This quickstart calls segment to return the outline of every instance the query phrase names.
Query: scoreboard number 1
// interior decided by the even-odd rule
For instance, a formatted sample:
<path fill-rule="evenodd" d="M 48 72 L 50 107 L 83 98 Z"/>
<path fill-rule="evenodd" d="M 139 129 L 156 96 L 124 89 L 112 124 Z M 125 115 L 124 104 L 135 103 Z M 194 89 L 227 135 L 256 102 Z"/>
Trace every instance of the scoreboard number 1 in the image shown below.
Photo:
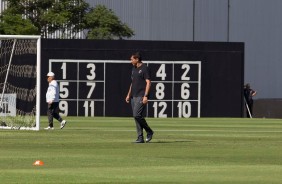
<path fill-rule="evenodd" d="M 66 62 L 62 63 L 61 70 L 62 68 L 62 79 L 66 79 L 66 63 L 64 63 Z"/>

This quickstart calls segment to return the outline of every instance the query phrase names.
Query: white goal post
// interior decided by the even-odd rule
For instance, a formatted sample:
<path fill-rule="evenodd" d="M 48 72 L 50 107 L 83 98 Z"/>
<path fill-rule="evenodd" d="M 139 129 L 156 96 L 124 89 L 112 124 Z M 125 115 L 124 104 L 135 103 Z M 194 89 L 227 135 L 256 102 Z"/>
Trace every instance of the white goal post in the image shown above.
<path fill-rule="evenodd" d="M 0 35 L 0 121 L 0 129 L 8 129 L 39 130 L 40 126 L 40 83 L 41 75 L 40 77 L 41 59 L 41 36 L 29 35 Z"/>

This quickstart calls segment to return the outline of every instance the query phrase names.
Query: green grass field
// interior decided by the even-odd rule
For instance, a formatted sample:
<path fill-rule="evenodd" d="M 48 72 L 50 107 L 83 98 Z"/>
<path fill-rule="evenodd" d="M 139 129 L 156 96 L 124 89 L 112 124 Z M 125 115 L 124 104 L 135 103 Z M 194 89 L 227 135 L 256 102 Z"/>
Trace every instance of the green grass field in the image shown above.
<path fill-rule="evenodd" d="M 155 134 L 151 143 L 139 144 L 132 143 L 136 138 L 135 127 L 132 118 L 103 118 L 67 117 L 68 123 L 63 130 L 59 130 L 59 123 L 55 123 L 55 130 L 26 131 L 12 130 L 0 130 L 0 184 L 9 184 L 18 183 L 22 184 L 65 183 L 153 183 L 157 184 L 164 183 L 221 184 L 226 183 L 267 184 L 282 183 L 282 120 L 268 119 L 217 118 L 183 119 L 147 119 Z M 34 160 L 43 160 L 45 166 L 32 166 Z M 47 117 L 41 117 L 41 127 L 47 127 Z"/>

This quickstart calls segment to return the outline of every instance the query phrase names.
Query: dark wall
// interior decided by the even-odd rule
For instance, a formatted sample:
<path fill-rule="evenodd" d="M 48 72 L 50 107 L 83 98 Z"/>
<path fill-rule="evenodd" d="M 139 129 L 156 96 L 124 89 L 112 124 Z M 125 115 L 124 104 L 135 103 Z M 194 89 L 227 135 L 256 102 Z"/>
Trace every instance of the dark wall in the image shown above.
<path fill-rule="evenodd" d="M 128 60 L 128 66 L 124 64 L 112 64 L 113 67 L 107 69 L 106 75 L 111 78 L 105 88 L 105 93 L 109 100 L 105 103 L 107 107 L 111 106 L 104 115 L 107 116 L 131 116 L 131 111 L 129 105 L 124 102 L 125 97 L 127 93 L 130 82 L 131 63 L 129 59 L 131 54 L 136 51 L 141 51 L 144 61 L 201 61 L 201 111 L 201 117 L 243 117 L 243 109 L 242 96 L 244 76 L 244 43 L 206 42 L 185 42 L 163 41 L 129 41 L 121 40 L 117 41 L 87 40 L 54 40 L 42 39 L 42 78 L 41 83 L 42 87 L 41 94 L 44 98 L 47 87 L 47 84 L 45 76 L 49 69 L 49 59 L 98 60 Z M 41 109 L 41 114 L 46 114 L 46 107 L 45 100 L 42 100 Z M 97 103 L 94 109 L 102 109 L 101 104 Z M 78 69 L 74 67 L 71 68 L 74 76 Z M 60 72 L 58 68 L 54 69 L 56 73 Z M 75 114 L 79 116 L 84 114 Z"/>
<path fill-rule="evenodd" d="M 256 99 L 254 100 L 253 109 L 253 116 L 251 117 L 258 118 L 274 118 L 281 119 L 282 117 L 282 113 L 281 115 L 282 109 L 282 99 Z M 246 107 L 244 113 L 245 117 L 246 117 Z"/>

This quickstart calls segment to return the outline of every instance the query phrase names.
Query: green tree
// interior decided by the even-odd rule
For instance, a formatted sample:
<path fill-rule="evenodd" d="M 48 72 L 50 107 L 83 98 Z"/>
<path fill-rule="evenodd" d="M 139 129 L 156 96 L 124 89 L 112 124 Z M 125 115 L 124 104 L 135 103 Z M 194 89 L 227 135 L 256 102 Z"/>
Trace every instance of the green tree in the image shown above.
<path fill-rule="evenodd" d="M 84 19 L 85 27 L 89 29 L 89 31 L 87 37 L 89 39 L 123 39 L 121 38 L 126 37 L 128 38 L 134 35 L 134 33 L 126 24 L 122 23 L 112 10 L 108 9 L 103 5 L 97 5 L 96 7 L 91 9 Z"/>
<path fill-rule="evenodd" d="M 15 34 L 30 35 L 34 35 L 38 33 L 38 29 L 32 24 L 30 20 L 26 19 L 23 20 L 21 15 L 17 14 L 13 15 L 9 14 L 5 14 L 1 20 L 2 20 L 0 23 L 0 34 L 15 35 Z"/>
<path fill-rule="evenodd" d="M 48 9 L 49 10 L 44 12 L 42 17 L 47 23 L 45 27 L 44 25 L 44 30 L 52 33 L 56 31 L 59 31 L 63 33 L 67 36 L 67 35 L 70 34 L 69 30 L 74 35 L 84 29 L 82 22 L 83 17 L 86 15 L 90 5 L 82 0 L 61 0 L 59 1 L 54 1 L 56 2 L 52 4 L 52 7 Z"/>
<path fill-rule="evenodd" d="M 27 0 L 4 0 L 9 3 L 7 8 L 0 17 L 0 34 L 15 34 L 40 35 L 44 38 L 47 38 L 49 34 L 59 31 L 63 38 L 75 37 L 77 33 L 83 30 L 89 30 L 87 38 L 92 39 L 120 39 L 124 37 L 130 37 L 133 35 L 133 31 L 128 26 L 124 24 L 116 17 L 112 11 L 103 6 L 98 5 L 96 8 L 89 8 L 89 4 L 82 0 Z M 98 16 L 98 19 L 93 18 L 92 16 Z"/>
<path fill-rule="evenodd" d="M 8 7 L 0 18 L 1 18 L 0 26 L 2 27 L 2 24 L 8 24 L 11 26 L 6 26 L 2 29 L 2 34 L 3 32 L 6 34 L 11 33 L 4 28 L 6 27 L 16 27 L 20 28 L 12 19 L 22 17 L 22 21 L 27 21 L 37 28 L 37 32 L 29 32 L 32 34 L 38 34 L 45 38 L 46 38 L 48 34 L 51 34 L 57 31 L 63 32 L 63 37 L 67 34 L 66 30 L 72 30 L 73 35 L 81 30 L 82 26 L 81 19 L 87 11 L 89 5 L 83 1 L 79 0 L 62 0 L 58 1 L 54 0 L 28 0 L 6 0 L 8 3 Z M 14 32 L 16 34 L 20 34 L 23 32 L 19 29 Z"/>

